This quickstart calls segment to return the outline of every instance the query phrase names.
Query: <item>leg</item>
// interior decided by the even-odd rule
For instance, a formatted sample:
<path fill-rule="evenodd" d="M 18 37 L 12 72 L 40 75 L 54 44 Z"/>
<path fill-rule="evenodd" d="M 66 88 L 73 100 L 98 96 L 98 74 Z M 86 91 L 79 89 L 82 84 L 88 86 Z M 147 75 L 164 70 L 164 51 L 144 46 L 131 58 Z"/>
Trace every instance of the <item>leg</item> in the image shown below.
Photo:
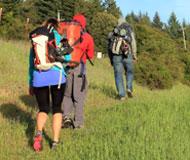
<path fill-rule="evenodd" d="M 84 105 L 87 89 L 87 85 L 84 91 L 83 89 L 83 92 L 80 92 L 80 94 L 78 94 L 78 98 L 76 99 L 74 103 L 75 109 L 75 117 L 74 126 L 79 128 L 83 126 L 84 124 Z"/>
<path fill-rule="evenodd" d="M 133 76 L 134 78 L 133 73 L 134 75 L 133 70 L 134 70 L 133 65 L 132 55 L 130 54 L 129 54 L 127 59 L 124 60 L 125 65 L 124 65 L 126 68 L 127 73 L 126 76 L 127 84 L 127 88 L 128 92 L 132 92 L 133 90 L 133 85 L 132 87 L 133 80 Z"/>
<path fill-rule="evenodd" d="M 62 104 L 63 112 L 63 117 L 65 117 L 72 118 L 73 104 L 73 75 L 69 74 L 67 78 L 66 87 L 63 100 Z"/>
<path fill-rule="evenodd" d="M 37 120 L 37 131 L 41 131 L 41 133 L 44 127 L 48 116 L 49 110 L 49 87 L 38 87 L 40 88 L 35 88 L 34 91 L 36 98 L 39 108 L 39 111 L 36 118 Z"/>
<path fill-rule="evenodd" d="M 62 102 L 63 108 L 63 117 L 73 118 L 72 117 L 73 105 L 73 101 L 71 97 L 64 96 L 63 103 Z"/>
<path fill-rule="evenodd" d="M 62 84 L 60 89 L 56 88 L 59 86 L 55 85 L 57 86 L 51 86 L 51 90 L 52 102 L 53 118 L 52 126 L 53 134 L 53 141 L 58 142 L 59 140 L 60 133 L 62 121 L 62 112 L 61 105 L 63 98 L 65 88 L 65 84 Z"/>
<path fill-rule="evenodd" d="M 87 91 L 88 85 L 86 77 L 86 75 L 78 76 L 79 75 L 81 71 L 80 67 L 78 67 L 75 71 L 74 75 L 73 88 L 73 95 L 75 110 L 74 126 L 77 128 L 81 128 L 83 126 L 84 122 L 84 104 Z"/>
<path fill-rule="evenodd" d="M 118 93 L 120 97 L 125 97 L 126 95 L 124 84 L 123 79 L 123 69 L 122 56 L 113 56 L 113 62 L 114 72 L 115 82 Z"/>
<path fill-rule="evenodd" d="M 33 147 L 36 152 L 41 151 L 42 149 L 42 131 L 45 125 L 48 115 L 47 115 L 49 112 L 49 87 L 38 87 L 40 88 L 35 88 L 34 90 L 39 108 L 39 113 L 37 115 L 37 132 L 34 138 L 34 140 Z"/>

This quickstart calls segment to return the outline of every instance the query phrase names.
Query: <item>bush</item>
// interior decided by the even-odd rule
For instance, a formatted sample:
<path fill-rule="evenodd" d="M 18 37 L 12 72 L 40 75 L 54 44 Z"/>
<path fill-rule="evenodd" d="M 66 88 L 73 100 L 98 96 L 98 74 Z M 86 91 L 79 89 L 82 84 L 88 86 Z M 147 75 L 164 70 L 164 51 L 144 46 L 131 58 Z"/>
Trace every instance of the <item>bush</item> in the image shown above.
<path fill-rule="evenodd" d="M 176 52 L 176 45 L 175 41 L 170 38 L 168 34 L 163 32 L 159 30 L 146 25 L 141 24 L 137 24 L 135 27 L 136 38 L 138 43 L 137 42 L 137 46 L 139 54 L 141 54 L 144 52 L 146 52 L 152 55 L 158 54 L 156 55 L 165 54 L 172 54 Z"/>
<path fill-rule="evenodd" d="M 182 81 L 184 78 L 184 66 L 185 66 L 180 60 L 178 56 L 179 55 L 173 54 L 165 54 L 161 55 L 157 57 L 157 61 L 160 61 L 160 63 L 166 66 L 170 73 L 172 77 L 173 81 Z"/>
<path fill-rule="evenodd" d="M 180 57 L 181 62 L 183 62 L 184 66 L 184 78 L 182 82 L 183 82 L 188 85 L 190 86 L 190 54 L 189 56 L 190 53 L 182 53 Z"/>
<path fill-rule="evenodd" d="M 174 81 L 171 73 L 167 66 L 165 65 L 160 61 L 159 61 L 155 58 L 150 57 L 148 54 L 144 54 L 139 56 L 139 63 L 136 65 L 135 72 L 136 70 L 135 75 L 136 82 L 144 86 L 146 86 L 150 88 L 151 89 L 160 89 L 171 88 L 173 85 Z"/>

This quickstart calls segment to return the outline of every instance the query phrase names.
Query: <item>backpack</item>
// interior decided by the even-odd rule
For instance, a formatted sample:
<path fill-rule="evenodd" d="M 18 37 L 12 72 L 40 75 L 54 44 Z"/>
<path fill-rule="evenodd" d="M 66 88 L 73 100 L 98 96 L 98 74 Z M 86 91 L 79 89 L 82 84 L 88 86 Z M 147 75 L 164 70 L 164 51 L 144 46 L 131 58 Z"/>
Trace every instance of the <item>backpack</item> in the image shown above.
<path fill-rule="evenodd" d="M 131 48 L 132 37 L 131 35 L 132 31 L 131 27 L 126 23 L 122 23 L 122 24 L 114 28 L 113 33 L 112 39 L 111 48 L 112 53 L 118 55 L 122 54 L 126 55 L 131 51 L 132 47 Z"/>
<path fill-rule="evenodd" d="M 31 32 L 30 31 L 29 37 L 31 41 L 34 55 L 34 65 L 36 69 L 43 70 L 48 70 L 53 66 L 55 65 L 62 69 L 62 65 L 58 62 L 55 62 L 55 58 L 53 57 L 51 53 L 55 53 L 55 44 L 53 29 L 55 29 L 51 26 L 45 27 L 47 26 L 41 26 L 43 27 L 38 27 Z"/>
<path fill-rule="evenodd" d="M 71 60 L 70 61 L 68 64 L 68 66 L 73 67 L 79 65 L 81 61 L 81 59 L 84 54 L 80 46 L 80 44 L 82 41 L 82 36 L 83 30 L 81 26 L 78 22 L 74 21 L 61 21 L 59 25 L 59 33 L 62 35 L 63 39 L 63 40 L 67 40 L 69 46 L 67 50 L 71 47 L 73 49 L 70 49 Z"/>

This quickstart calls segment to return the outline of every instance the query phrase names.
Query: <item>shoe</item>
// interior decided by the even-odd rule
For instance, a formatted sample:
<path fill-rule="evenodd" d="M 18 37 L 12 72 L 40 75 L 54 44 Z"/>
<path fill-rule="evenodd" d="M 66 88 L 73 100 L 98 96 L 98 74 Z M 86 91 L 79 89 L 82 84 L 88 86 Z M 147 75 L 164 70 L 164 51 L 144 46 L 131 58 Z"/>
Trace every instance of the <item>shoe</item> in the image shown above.
<path fill-rule="evenodd" d="M 118 99 L 122 101 L 126 100 L 126 97 L 121 97 Z"/>
<path fill-rule="evenodd" d="M 65 117 L 63 120 L 62 127 L 63 128 L 70 128 L 74 129 L 74 123 L 72 119 L 70 118 Z"/>
<path fill-rule="evenodd" d="M 83 129 L 84 127 L 84 125 L 79 125 L 75 126 L 75 129 Z"/>
<path fill-rule="evenodd" d="M 132 99 L 133 95 L 131 90 L 127 90 L 127 94 L 130 99 L 131 97 Z"/>
<path fill-rule="evenodd" d="M 34 137 L 34 141 L 33 146 L 34 151 L 39 152 L 41 151 L 43 147 L 42 146 L 42 135 L 37 135 Z"/>
<path fill-rule="evenodd" d="M 57 146 L 59 143 L 60 142 L 53 141 L 51 145 L 51 149 L 54 150 L 55 150 Z"/>

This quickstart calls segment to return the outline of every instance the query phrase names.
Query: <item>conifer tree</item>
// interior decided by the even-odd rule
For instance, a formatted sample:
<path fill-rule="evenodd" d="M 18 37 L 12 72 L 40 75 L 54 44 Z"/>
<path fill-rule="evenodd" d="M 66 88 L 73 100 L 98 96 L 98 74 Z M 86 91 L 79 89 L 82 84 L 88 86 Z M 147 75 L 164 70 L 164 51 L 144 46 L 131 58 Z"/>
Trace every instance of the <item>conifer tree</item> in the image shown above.
<path fill-rule="evenodd" d="M 121 12 L 119 8 L 120 7 L 117 7 L 115 0 L 105 0 L 103 3 L 103 5 L 104 7 L 107 12 L 107 13 L 111 14 L 117 18 L 117 19 L 120 18 L 121 14 Z"/>
<path fill-rule="evenodd" d="M 172 12 L 168 21 L 168 26 L 167 26 L 169 34 L 170 34 L 172 38 L 179 38 L 180 36 L 180 31 L 181 29 L 180 24 L 177 19 L 176 14 L 173 12 Z"/>
<path fill-rule="evenodd" d="M 61 17 L 64 19 L 72 19 L 73 16 L 75 11 L 75 6 L 76 0 L 61 0 L 61 5 L 58 7 L 61 11 Z"/>
<path fill-rule="evenodd" d="M 157 28 L 162 29 L 163 25 L 163 22 L 161 22 L 160 17 L 158 12 L 156 12 L 153 18 L 153 23 L 152 21 L 153 26 Z"/>

